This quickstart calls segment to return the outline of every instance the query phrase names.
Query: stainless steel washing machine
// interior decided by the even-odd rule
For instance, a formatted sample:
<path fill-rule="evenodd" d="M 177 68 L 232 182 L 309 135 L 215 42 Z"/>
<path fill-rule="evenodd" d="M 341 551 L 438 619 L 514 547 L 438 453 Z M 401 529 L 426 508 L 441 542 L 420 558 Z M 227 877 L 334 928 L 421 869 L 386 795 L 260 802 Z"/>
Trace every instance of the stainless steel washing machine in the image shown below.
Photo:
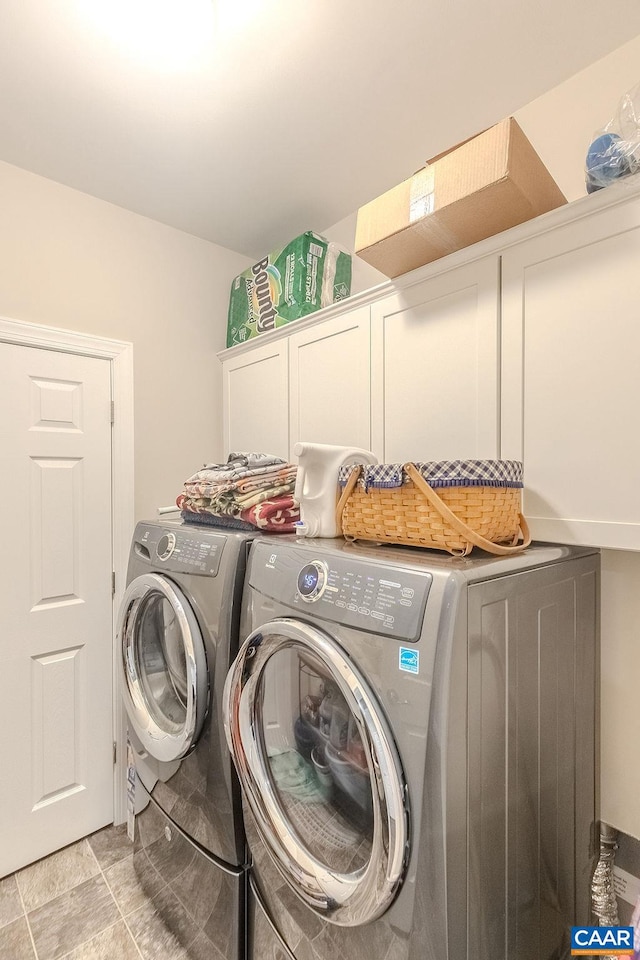
<path fill-rule="evenodd" d="M 224 696 L 226 734 L 242 786 L 247 838 L 252 856 L 249 916 L 250 956 L 257 960 L 519 960 L 556 960 L 568 954 L 571 924 L 588 922 L 596 800 L 596 684 L 599 560 L 596 550 L 540 545 L 512 558 L 453 559 L 425 551 L 331 541 L 263 538 L 252 549 L 244 595 L 241 634 L 247 637 L 228 675 Z"/>
<path fill-rule="evenodd" d="M 120 611 L 118 633 L 121 648 L 122 690 L 137 775 L 137 830 L 134 860 L 141 880 L 153 891 L 158 875 L 166 886 L 157 904 L 160 915 L 170 919 L 180 947 L 194 952 L 215 947 L 212 956 L 238 960 L 244 954 L 246 851 L 238 783 L 225 743 L 220 702 L 226 673 L 237 650 L 241 592 L 248 550 L 254 535 L 230 530 L 213 530 L 176 521 L 138 523 L 132 542 L 126 591 Z"/>

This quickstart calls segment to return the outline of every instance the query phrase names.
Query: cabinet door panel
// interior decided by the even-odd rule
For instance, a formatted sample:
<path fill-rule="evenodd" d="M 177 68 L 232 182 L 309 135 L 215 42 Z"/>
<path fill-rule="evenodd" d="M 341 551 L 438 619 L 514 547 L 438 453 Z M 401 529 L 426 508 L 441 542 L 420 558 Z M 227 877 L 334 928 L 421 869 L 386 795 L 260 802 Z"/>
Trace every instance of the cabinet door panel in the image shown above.
<path fill-rule="evenodd" d="M 523 459 L 525 468 L 524 506 L 536 538 L 640 550 L 640 446 L 629 428 L 634 418 L 640 362 L 640 331 L 637 321 L 637 306 L 640 301 L 640 228 L 624 229 L 627 214 L 614 207 L 591 219 L 569 225 L 508 251 L 504 257 L 503 443 L 502 456 Z M 634 204 L 637 224 L 640 204 Z"/>
<path fill-rule="evenodd" d="M 372 438 L 374 451 L 383 461 L 495 458 L 498 446 L 498 259 L 492 257 L 459 268 L 411 287 L 372 306 Z"/>
<path fill-rule="evenodd" d="M 370 449 L 370 307 L 364 306 L 342 316 L 328 320 L 291 336 L 289 340 L 290 380 L 291 450 L 298 440 Z"/>
<path fill-rule="evenodd" d="M 288 384 L 288 361 L 287 340 L 256 347 L 223 363 L 223 403 L 225 456 L 231 452 L 257 451 L 287 458 L 289 449 Z"/>

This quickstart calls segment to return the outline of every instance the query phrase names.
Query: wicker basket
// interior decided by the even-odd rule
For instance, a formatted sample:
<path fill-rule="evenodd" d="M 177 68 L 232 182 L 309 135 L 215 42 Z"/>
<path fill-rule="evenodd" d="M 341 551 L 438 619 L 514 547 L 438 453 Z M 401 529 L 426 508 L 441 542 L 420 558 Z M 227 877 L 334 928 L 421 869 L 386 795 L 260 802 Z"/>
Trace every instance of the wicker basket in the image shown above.
<path fill-rule="evenodd" d="M 529 530 L 521 511 L 521 483 L 514 485 L 483 484 L 475 479 L 472 485 L 464 485 L 464 479 L 451 479 L 452 485 L 439 485 L 437 493 L 412 462 L 403 465 L 400 485 L 382 489 L 358 483 L 364 467 L 352 467 L 337 506 L 337 523 L 345 538 L 369 540 L 444 550 L 454 555 L 465 556 L 476 546 L 495 555 L 507 555 L 524 550 L 531 541 Z M 486 462 L 473 461 L 479 466 Z"/>

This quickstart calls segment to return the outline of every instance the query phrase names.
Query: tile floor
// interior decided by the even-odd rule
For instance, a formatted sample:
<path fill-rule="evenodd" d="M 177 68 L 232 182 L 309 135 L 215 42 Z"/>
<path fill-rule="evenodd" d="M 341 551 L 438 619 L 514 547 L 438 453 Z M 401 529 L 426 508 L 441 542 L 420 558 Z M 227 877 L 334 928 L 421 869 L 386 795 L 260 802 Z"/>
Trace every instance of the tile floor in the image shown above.
<path fill-rule="evenodd" d="M 168 942 L 171 937 L 155 937 L 153 945 L 142 935 L 150 923 L 161 924 L 148 893 L 161 890 L 165 883 L 158 873 L 156 884 L 142 886 L 133 865 L 133 844 L 128 840 L 125 826 L 110 826 L 0 881 L 0 960 L 149 960 L 178 960 L 184 953 Z M 167 950 L 158 949 L 161 940 L 166 940 Z"/>

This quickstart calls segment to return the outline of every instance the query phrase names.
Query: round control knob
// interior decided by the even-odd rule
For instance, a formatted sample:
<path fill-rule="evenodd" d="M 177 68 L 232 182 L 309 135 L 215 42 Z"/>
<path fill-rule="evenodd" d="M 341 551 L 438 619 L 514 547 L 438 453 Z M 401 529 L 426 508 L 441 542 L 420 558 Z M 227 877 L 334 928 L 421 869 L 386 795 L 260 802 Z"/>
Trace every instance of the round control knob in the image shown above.
<path fill-rule="evenodd" d="M 157 544 L 156 551 L 158 559 L 165 562 L 172 554 L 175 548 L 176 542 L 175 534 L 169 533 L 161 537 Z"/>
<path fill-rule="evenodd" d="M 303 567 L 298 574 L 297 585 L 297 590 L 299 595 L 304 601 L 309 602 L 315 601 L 321 597 L 325 589 L 327 580 L 327 567 L 325 563 L 318 560 L 314 560 Z"/>

